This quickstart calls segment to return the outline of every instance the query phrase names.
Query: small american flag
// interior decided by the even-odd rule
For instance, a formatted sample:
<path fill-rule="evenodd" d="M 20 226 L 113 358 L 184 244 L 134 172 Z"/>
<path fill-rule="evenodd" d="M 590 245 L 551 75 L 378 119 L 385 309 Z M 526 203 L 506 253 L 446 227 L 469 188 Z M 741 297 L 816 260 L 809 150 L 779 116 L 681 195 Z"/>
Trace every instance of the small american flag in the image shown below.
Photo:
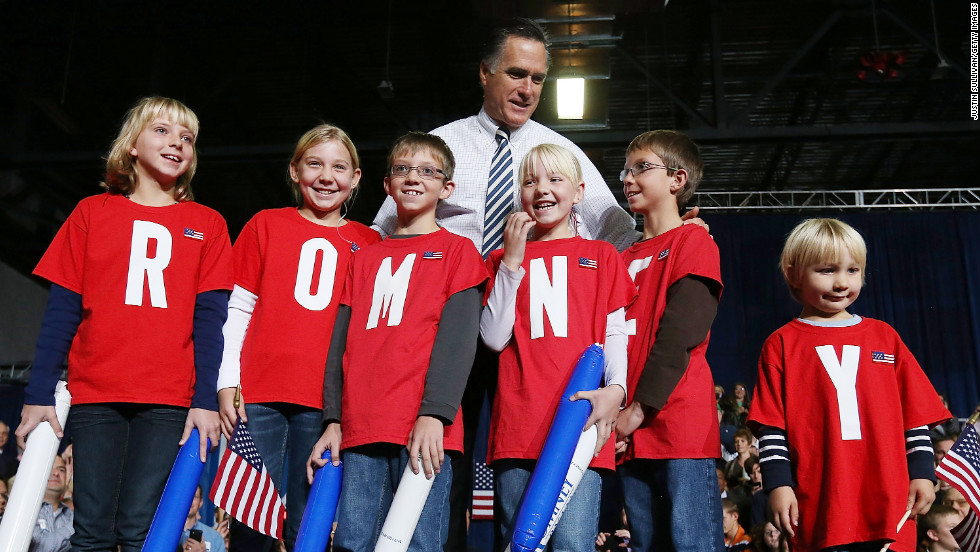
<path fill-rule="evenodd" d="M 443 259 L 443 252 L 439 251 L 425 251 L 423 254 L 423 259 Z"/>
<path fill-rule="evenodd" d="M 889 354 L 879 351 L 872 351 L 872 361 L 878 363 L 891 364 L 895 364 L 895 355 Z"/>
<path fill-rule="evenodd" d="M 360 249 L 358 245 L 357 244 L 352 242 L 351 245 L 351 251 L 357 251 Z"/>
<path fill-rule="evenodd" d="M 199 240 L 203 240 L 205 235 L 201 232 L 185 227 L 184 230 L 184 237 Z"/>
<path fill-rule="evenodd" d="M 471 520 L 493 520 L 494 485 L 494 478 L 493 471 L 489 468 L 485 462 L 474 462 L 474 472 L 472 510 Z"/>
<path fill-rule="evenodd" d="M 980 510 L 980 445 L 975 424 L 967 426 L 936 468 L 936 475 L 961 492 L 970 503 L 974 510 Z"/>
<path fill-rule="evenodd" d="M 590 269 L 597 270 L 598 264 L 596 260 L 591 259 L 583 257 L 579 257 L 578 262 L 580 267 Z"/>
<path fill-rule="evenodd" d="M 245 424 L 238 419 L 230 440 L 220 463 L 217 475 L 210 491 L 210 497 L 215 505 L 225 510 L 230 515 L 254 530 L 281 540 L 285 516 L 285 507 L 262 461 Z"/>
<path fill-rule="evenodd" d="M 975 511 L 971 508 L 963 520 L 955 527 L 951 530 L 951 534 L 959 545 L 962 552 L 976 552 L 980 551 L 980 521 Z"/>
<path fill-rule="evenodd" d="M 670 250 L 669 248 L 664 250 L 663 250 L 659 253 L 658 257 L 658 261 L 664 260 L 669 254 Z"/>

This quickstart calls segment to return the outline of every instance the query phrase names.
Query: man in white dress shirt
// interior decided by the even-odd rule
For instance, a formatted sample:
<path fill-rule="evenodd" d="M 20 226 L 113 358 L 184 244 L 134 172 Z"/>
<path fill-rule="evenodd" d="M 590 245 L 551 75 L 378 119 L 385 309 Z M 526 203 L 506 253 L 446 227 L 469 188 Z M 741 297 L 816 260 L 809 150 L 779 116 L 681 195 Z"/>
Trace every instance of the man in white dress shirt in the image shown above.
<path fill-rule="evenodd" d="M 542 27 L 528 19 L 515 19 L 510 25 L 495 30 L 479 68 L 479 77 L 484 90 L 484 105 L 477 115 L 454 121 L 430 132 L 446 140 L 456 160 L 454 179 L 456 187 L 452 196 L 440 203 L 436 213 L 439 224 L 453 232 L 471 239 L 480 251 L 487 255 L 483 248 L 485 209 L 491 160 L 498 145 L 495 134 L 499 127 L 508 132 L 515 176 L 525 152 L 542 143 L 558 144 L 574 152 L 582 167 L 586 184 L 584 200 L 576 207 L 590 237 L 611 242 L 621 251 L 639 238 L 633 218 L 620 207 L 600 173 L 580 148 L 556 132 L 530 119 L 537 106 L 550 62 L 550 38 Z M 388 197 L 374 220 L 375 226 L 387 236 L 395 227 L 395 205 Z M 514 185 L 511 212 L 520 209 L 519 189 Z"/>

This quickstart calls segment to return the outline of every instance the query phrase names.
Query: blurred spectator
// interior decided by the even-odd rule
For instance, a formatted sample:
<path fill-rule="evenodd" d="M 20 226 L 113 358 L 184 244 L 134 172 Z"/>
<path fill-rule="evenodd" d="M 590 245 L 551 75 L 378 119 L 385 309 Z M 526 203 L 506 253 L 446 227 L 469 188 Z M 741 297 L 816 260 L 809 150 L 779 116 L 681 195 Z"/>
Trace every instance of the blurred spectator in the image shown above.
<path fill-rule="evenodd" d="M 744 421 L 750 406 L 750 398 L 745 384 L 741 382 L 736 382 L 733 393 L 735 410 L 743 422 L 741 425 L 744 425 Z"/>
<path fill-rule="evenodd" d="M 745 462 L 745 469 L 748 473 L 750 478 L 748 484 L 751 494 L 751 509 L 749 517 L 752 525 L 763 523 L 766 521 L 765 507 L 766 505 L 766 496 L 762 489 L 762 484 L 761 465 L 757 456 L 752 456 Z"/>
<path fill-rule="evenodd" d="M 734 501 L 727 498 L 722 499 L 723 519 L 723 529 L 725 537 L 725 543 L 726 551 L 734 552 L 750 550 L 752 541 L 738 521 L 739 516 L 737 507 Z"/>
<path fill-rule="evenodd" d="M 62 498 L 62 502 L 72 509 L 74 509 L 73 496 L 73 446 L 69 443 L 60 456 L 63 458 L 66 464 L 67 476 L 67 488 Z"/>
<path fill-rule="evenodd" d="M 0 420 L 0 479 L 6 480 L 15 474 L 18 466 L 17 451 L 14 441 L 10 440 L 10 427 L 4 422 Z"/>
<path fill-rule="evenodd" d="M 918 525 L 920 540 L 927 543 L 926 552 L 953 552 L 959 550 L 959 546 L 950 531 L 961 522 L 963 516 L 953 507 L 942 504 L 933 504 L 929 512 L 918 519 Z"/>
<path fill-rule="evenodd" d="M 752 456 L 751 447 L 754 439 L 751 432 L 745 428 L 741 428 L 736 431 L 734 438 L 734 447 L 737 455 L 726 464 L 725 472 L 729 482 L 729 487 L 735 486 L 741 480 L 747 481 L 749 478 L 744 469 L 745 461 Z"/>
<path fill-rule="evenodd" d="M 727 481 L 725 477 L 725 473 L 723 467 L 717 467 L 716 472 L 720 493 L 721 498 L 727 498 L 728 494 Z"/>
<path fill-rule="evenodd" d="M 757 552 L 789 552 L 789 545 L 785 536 L 770 522 L 764 522 L 753 526 L 750 536 L 752 537 L 753 549 Z"/>
<path fill-rule="evenodd" d="M 62 503 L 61 499 L 67 486 L 67 470 L 64 460 L 59 456 L 55 456 L 53 465 L 32 537 L 28 552 L 66 552 L 71 549 L 70 538 L 74 533 L 73 524 L 73 511 Z"/>
<path fill-rule="evenodd" d="M 0 478 L 0 518 L 1 520 L 5 509 L 9 492 L 5 479 Z"/>
<path fill-rule="evenodd" d="M 230 528 L 231 518 L 222 508 L 216 508 L 214 513 L 215 525 L 215 529 L 223 538 L 226 550 L 230 548 Z"/>
<path fill-rule="evenodd" d="M 226 552 L 225 542 L 223 536 L 211 527 L 200 522 L 199 511 L 203 503 L 202 490 L 199 484 L 184 524 L 184 530 L 181 536 L 180 541 L 183 552 Z M 201 531 L 202 540 L 198 540 L 189 538 L 191 531 Z"/>
<path fill-rule="evenodd" d="M 934 466 L 938 466 L 958 437 L 958 434 L 949 434 L 951 435 L 933 436 L 932 441 L 934 452 Z M 941 491 L 949 488 L 949 483 L 937 477 L 936 490 Z"/>
<path fill-rule="evenodd" d="M 961 519 L 967 515 L 970 509 L 970 505 L 963 495 L 956 489 L 952 487 L 946 490 L 946 491 L 941 503 L 944 505 L 949 506 L 958 512 L 961 517 Z"/>
<path fill-rule="evenodd" d="M 949 420 L 933 427 L 930 431 L 930 436 L 935 440 L 942 437 L 954 436 L 954 440 L 961 433 L 962 429 L 959 419 L 955 416 Z M 945 407 L 949 410 L 949 404 L 946 397 L 942 392 L 939 395 Z"/>
<path fill-rule="evenodd" d="M 602 532 L 598 533 L 595 548 L 599 551 L 621 551 L 628 552 L 632 549 L 629 546 L 630 532 L 626 529 L 617 529 L 614 533 Z"/>

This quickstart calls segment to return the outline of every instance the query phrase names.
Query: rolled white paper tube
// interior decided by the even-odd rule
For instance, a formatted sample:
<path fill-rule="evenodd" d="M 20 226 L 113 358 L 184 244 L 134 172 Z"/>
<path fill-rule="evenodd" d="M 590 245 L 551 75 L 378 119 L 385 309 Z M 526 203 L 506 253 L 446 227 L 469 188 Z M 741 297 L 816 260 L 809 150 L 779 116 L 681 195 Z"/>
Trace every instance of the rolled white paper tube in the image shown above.
<path fill-rule="evenodd" d="M 16 476 L 15 484 L 10 493 L 7 505 L 0 527 L 0 550 L 7 552 L 23 552 L 28 549 L 55 458 L 60 444 L 60 441 L 49 422 L 45 421 L 40 423 L 28 436 Z M 64 429 L 71 403 L 71 396 L 64 381 L 58 381 L 55 395 L 57 419 Z"/>
<path fill-rule="evenodd" d="M 406 467 L 394 496 L 374 552 L 406 552 L 408 548 L 436 476 L 427 479 L 422 468 L 417 475 L 412 471 L 410 463 Z M 421 456 L 418 462 L 421 468 Z"/>

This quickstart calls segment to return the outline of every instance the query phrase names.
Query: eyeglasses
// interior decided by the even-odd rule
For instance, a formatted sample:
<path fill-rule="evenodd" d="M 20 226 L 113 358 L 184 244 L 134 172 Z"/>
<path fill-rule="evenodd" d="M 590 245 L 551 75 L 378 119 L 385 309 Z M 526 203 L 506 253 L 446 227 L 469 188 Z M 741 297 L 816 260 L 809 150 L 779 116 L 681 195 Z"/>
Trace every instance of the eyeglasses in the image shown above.
<path fill-rule="evenodd" d="M 628 173 L 632 173 L 634 177 L 638 176 L 642 173 L 652 169 L 664 169 L 670 171 L 675 171 L 679 170 L 678 168 L 657 164 L 645 162 L 640 162 L 629 168 L 622 170 L 619 176 L 621 181 L 625 181 Z"/>
<path fill-rule="evenodd" d="M 446 176 L 444 171 L 433 166 L 417 166 L 395 165 L 391 167 L 390 172 L 392 176 L 403 178 L 408 176 L 411 171 L 415 170 L 421 178 L 429 180 L 437 179 L 437 173 Z"/>

